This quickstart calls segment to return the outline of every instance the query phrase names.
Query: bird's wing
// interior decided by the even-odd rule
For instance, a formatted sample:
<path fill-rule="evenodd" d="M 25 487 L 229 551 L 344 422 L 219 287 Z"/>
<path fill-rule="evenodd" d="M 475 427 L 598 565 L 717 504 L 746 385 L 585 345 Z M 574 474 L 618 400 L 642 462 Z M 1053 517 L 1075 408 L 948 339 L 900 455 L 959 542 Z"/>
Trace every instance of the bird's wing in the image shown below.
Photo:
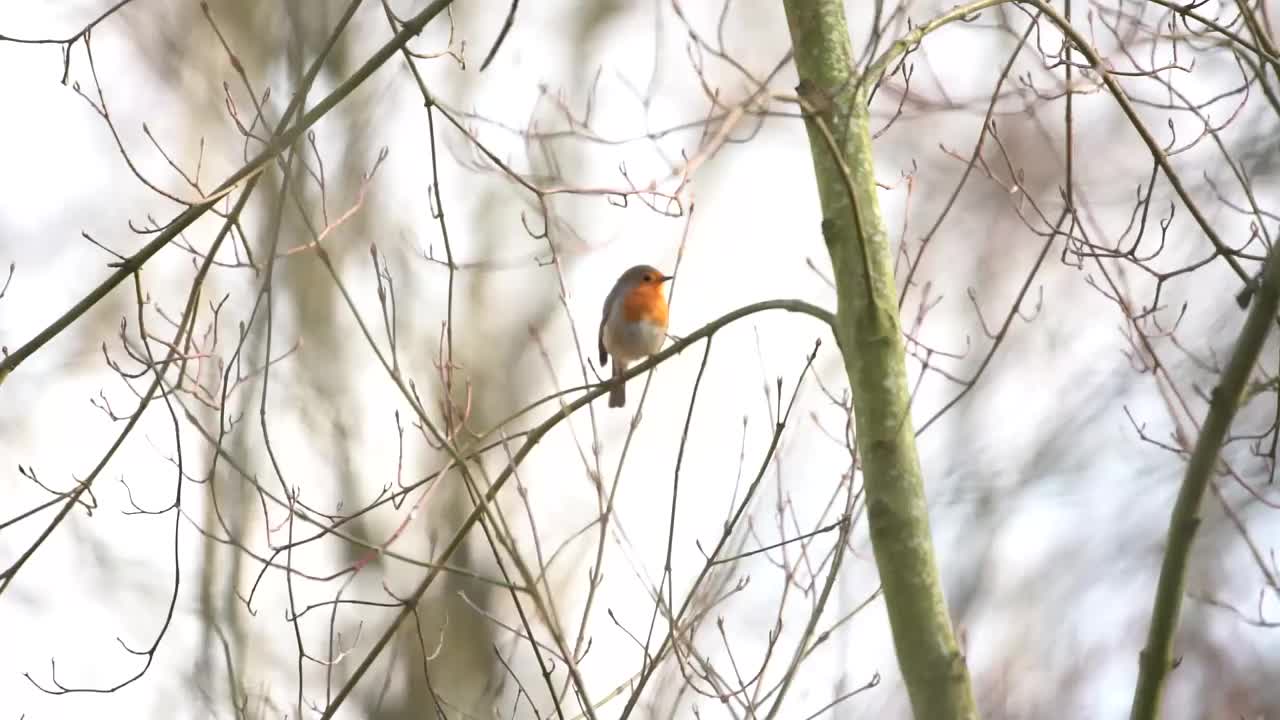
<path fill-rule="evenodd" d="M 604 328 L 606 318 L 602 318 L 601 324 L 599 329 L 598 338 L 598 349 L 599 353 L 600 367 L 604 368 L 608 358 L 608 354 L 604 342 Z"/>
<path fill-rule="evenodd" d="M 605 327 L 608 321 L 610 311 L 614 304 L 615 299 L 620 295 L 620 284 L 615 283 L 615 285 L 607 296 L 604 302 L 598 336 L 598 346 L 600 363 L 600 367 L 604 368 L 608 358 L 608 352 L 605 345 Z"/>

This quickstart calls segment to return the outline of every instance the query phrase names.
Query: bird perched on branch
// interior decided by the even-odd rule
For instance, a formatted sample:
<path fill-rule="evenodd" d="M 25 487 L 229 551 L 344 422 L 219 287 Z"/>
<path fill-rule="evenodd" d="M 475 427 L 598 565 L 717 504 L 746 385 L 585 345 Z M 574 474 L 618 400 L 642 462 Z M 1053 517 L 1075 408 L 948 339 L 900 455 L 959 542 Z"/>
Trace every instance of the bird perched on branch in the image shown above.
<path fill-rule="evenodd" d="M 673 278 L 648 265 L 638 265 L 629 269 L 620 276 L 604 302 L 598 339 L 600 363 L 603 369 L 609 354 L 613 355 L 612 375 L 614 384 L 609 397 L 609 407 L 623 407 L 625 403 L 625 385 L 621 378 L 629 365 L 660 351 L 667 334 L 668 318 L 668 305 L 661 286 Z"/>

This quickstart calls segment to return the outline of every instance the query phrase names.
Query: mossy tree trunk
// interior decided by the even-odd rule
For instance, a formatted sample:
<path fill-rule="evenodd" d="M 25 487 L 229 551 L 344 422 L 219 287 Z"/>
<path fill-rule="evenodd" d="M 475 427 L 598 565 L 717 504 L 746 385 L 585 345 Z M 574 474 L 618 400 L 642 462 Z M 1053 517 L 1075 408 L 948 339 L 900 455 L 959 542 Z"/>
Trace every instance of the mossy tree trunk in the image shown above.
<path fill-rule="evenodd" d="M 822 229 L 832 263 L 837 290 L 836 336 L 843 356 L 855 408 L 858 449 L 863 465 L 871 540 L 882 584 L 897 657 L 916 718 L 931 720 L 977 718 L 965 660 L 955 640 L 935 563 L 921 472 L 910 414 L 910 400 L 891 252 L 879 206 L 874 174 L 866 92 L 853 71 L 851 48 L 842 0 L 784 0 L 800 81 L 798 91 L 806 112 L 806 123 L 823 216 Z"/>

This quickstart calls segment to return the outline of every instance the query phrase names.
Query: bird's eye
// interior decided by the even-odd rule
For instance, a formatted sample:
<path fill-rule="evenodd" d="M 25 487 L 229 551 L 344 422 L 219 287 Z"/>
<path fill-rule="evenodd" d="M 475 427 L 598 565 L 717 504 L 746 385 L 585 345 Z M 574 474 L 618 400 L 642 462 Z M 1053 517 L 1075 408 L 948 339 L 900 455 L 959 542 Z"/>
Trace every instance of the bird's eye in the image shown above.
<path fill-rule="evenodd" d="M 652 276 L 648 274 L 643 275 L 643 281 L 646 282 L 652 282 Z"/>

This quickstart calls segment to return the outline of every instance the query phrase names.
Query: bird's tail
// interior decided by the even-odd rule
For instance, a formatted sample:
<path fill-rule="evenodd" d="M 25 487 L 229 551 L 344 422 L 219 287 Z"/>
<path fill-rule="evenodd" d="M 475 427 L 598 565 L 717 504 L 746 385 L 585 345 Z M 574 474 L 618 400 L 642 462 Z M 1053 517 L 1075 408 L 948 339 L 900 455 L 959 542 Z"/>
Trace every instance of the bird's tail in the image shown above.
<path fill-rule="evenodd" d="M 626 401 L 625 386 L 622 377 L 626 370 L 625 366 L 618 362 L 615 356 L 613 364 L 613 385 L 609 397 L 609 407 L 614 408 L 623 407 Z"/>

